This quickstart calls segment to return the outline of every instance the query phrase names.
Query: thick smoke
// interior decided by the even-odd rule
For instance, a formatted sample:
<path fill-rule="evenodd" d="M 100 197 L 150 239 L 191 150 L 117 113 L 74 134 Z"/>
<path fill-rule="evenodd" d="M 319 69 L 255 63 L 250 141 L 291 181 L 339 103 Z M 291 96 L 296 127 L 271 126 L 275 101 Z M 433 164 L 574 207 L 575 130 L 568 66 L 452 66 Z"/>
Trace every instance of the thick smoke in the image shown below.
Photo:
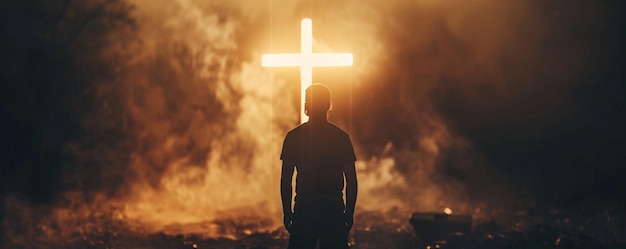
<path fill-rule="evenodd" d="M 4 3 L 3 10 L 20 10 L 3 16 L 3 32 L 13 38 L 3 40 L 3 79 L 10 84 L 2 99 L 3 121 L 7 124 L 6 167 L 2 169 L 4 212 L 18 218 L 3 222 L 3 227 L 30 229 L 41 222 L 47 227 L 85 227 L 83 220 L 112 220 L 132 225 L 141 230 L 222 235 L 242 233 L 238 229 L 274 229 L 280 225 L 278 182 L 280 166 L 278 157 L 285 132 L 297 124 L 299 74 L 297 69 L 265 69 L 260 66 L 261 53 L 299 51 L 299 20 L 305 16 L 313 18 L 314 52 L 354 52 L 354 67 L 314 69 L 314 82 L 327 83 L 333 92 L 333 109 L 329 119 L 349 131 L 357 150 L 360 187 L 359 210 L 439 211 L 444 207 L 477 215 L 498 208 L 522 208 L 528 199 L 579 198 L 598 192 L 617 191 L 624 158 L 620 156 L 623 120 L 617 117 L 622 107 L 624 43 L 616 8 L 595 3 L 570 4 L 563 1 L 351 1 L 170 1 L 135 0 L 78 2 L 68 1 Z"/>

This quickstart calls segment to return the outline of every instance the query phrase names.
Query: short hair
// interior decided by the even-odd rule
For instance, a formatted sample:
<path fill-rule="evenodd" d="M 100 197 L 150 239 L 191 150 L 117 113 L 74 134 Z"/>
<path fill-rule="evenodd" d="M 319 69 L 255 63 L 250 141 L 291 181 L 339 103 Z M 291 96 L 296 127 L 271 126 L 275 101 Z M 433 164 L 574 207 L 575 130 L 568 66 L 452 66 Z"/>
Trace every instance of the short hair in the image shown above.
<path fill-rule="evenodd" d="M 305 102 L 312 106 L 317 106 L 321 104 L 329 104 L 331 100 L 331 94 L 329 88 L 324 85 L 319 83 L 315 83 L 311 85 L 305 90 Z"/>
<path fill-rule="evenodd" d="M 320 115 L 329 111 L 331 106 L 330 94 L 330 90 L 323 84 L 315 83 L 308 87 L 305 91 L 305 113 L 310 116 L 313 115 Z"/>

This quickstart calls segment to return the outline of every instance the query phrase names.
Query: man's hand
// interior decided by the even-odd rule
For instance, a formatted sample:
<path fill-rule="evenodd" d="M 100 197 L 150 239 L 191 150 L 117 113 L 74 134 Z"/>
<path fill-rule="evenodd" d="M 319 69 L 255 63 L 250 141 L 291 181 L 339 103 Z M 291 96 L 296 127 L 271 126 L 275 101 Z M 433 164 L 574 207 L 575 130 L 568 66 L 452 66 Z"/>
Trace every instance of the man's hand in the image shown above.
<path fill-rule="evenodd" d="M 289 232 L 291 232 L 291 227 L 293 223 L 293 217 L 294 217 L 293 213 L 285 213 L 284 216 L 284 225 L 285 229 Z"/>
<path fill-rule="evenodd" d="M 354 223 L 354 217 L 352 213 L 344 213 L 345 223 L 347 227 L 348 231 L 350 231 Z"/>

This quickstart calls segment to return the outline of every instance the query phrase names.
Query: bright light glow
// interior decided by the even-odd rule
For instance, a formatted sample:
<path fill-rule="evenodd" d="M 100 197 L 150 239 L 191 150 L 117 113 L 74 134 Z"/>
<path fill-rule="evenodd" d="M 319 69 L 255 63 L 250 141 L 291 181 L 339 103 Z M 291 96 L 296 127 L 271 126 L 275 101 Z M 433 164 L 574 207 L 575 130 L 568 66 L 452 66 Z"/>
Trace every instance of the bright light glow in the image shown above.
<path fill-rule="evenodd" d="M 450 208 L 446 207 L 445 209 L 444 207 L 444 212 L 447 216 L 448 215 L 452 214 L 452 210 Z"/>
<path fill-rule="evenodd" d="M 353 63 L 353 55 L 350 53 L 312 53 L 312 46 L 313 41 L 312 36 L 312 21 L 308 18 L 304 18 L 301 23 L 301 49 L 300 53 L 279 54 L 264 54 L 262 57 L 262 65 L 265 67 L 300 67 L 301 87 L 301 106 L 300 122 L 303 123 L 306 116 L 304 113 L 305 89 L 312 83 L 312 67 L 318 67 L 341 66 L 351 66 Z"/>

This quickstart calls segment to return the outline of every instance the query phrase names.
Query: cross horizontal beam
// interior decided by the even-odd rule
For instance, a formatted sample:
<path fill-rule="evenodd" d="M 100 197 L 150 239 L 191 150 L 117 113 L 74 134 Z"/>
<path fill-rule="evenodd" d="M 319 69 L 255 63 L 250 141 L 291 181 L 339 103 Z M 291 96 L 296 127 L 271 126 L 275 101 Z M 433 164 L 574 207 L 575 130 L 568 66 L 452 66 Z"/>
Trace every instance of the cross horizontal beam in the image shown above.
<path fill-rule="evenodd" d="M 319 67 L 342 66 L 351 66 L 353 63 L 353 56 L 349 53 L 318 53 L 307 55 L 299 53 L 287 53 L 285 54 L 267 54 L 262 56 L 262 65 L 265 67 L 298 67 L 302 66 L 307 67 Z"/>
<path fill-rule="evenodd" d="M 300 67 L 301 75 L 301 109 L 300 120 L 302 124 L 306 116 L 304 112 L 305 90 L 312 82 L 312 67 L 319 67 L 344 66 L 351 66 L 353 63 L 353 55 L 350 53 L 312 53 L 312 46 L 313 41 L 312 36 L 312 23 L 311 19 L 306 18 L 301 21 L 301 49 L 300 53 L 270 54 L 266 54 L 262 55 L 262 65 L 265 67 Z"/>

